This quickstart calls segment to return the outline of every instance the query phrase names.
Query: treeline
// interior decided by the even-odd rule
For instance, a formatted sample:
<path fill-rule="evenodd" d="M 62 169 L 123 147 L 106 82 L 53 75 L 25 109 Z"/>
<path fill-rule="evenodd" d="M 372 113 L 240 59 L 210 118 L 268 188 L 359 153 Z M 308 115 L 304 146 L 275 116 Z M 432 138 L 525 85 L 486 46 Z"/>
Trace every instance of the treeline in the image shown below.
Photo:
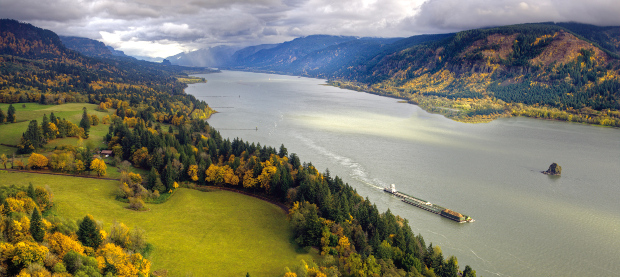
<path fill-rule="evenodd" d="M 132 129 L 118 117 L 112 123 L 105 140 L 118 158 L 129 161 L 135 166 L 150 170 L 147 176 L 126 172 L 119 186 L 119 197 L 129 199 L 131 205 L 142 206 L 135 201 L 145 200 L 153 194 L 170 193 L 181 183 L 194 183 L 198 185 L 225 186 L 264 196 L 292 207 L 289 214 L 294 230 L 296 243 L 301 247 L 319 247 L 323 257 L 322 266 L 305 268 L 329 276 L 343 275 L 348 276 L 457 276 L 459 272 L 456 257 L 445 259 L 439 248 L 427 245 L 421 235 L 414 235 L 407 220 L 394 215 L 389 210 L 381 214 L 375 205 L 363 198 L 350 186 L 337 177 L 332 177 L 328 171 L 322 174 L 310 163 L 302 163 L 295 153 L 290 154 L 283 145 L 278 149 L 247 142 L 240 139 L 223 139 L 219 133 L 200 120 L 191 120 L 188 124 L 179 126 L 177 132 L 166 131 L 142 120 Z M 475 272 L 466 266 L 466 276 L 475 276 Z"/>
<path fill-rule="evenodd" d="M 3 253 L 0 257 L 0 274 L 4 276 L 89 276 L 93 277 L 110 276 L 150 276 L 151 262 L 143 257 L 151 252 L 152 246 L 147 243 L 144 230 L 135 228 L 131 229 L 121 223 L 115 222 L 108 233 L 103 230 L 102 224 L 89 215 L 76 222 L 59 217 L 49 212 L 53 204 L 52 193 L 48 188 L 29 186 L 30 187 L 4 186 L 0 187 L 0 201 L 1 205 L 0 222 L 0 249 Z"/>

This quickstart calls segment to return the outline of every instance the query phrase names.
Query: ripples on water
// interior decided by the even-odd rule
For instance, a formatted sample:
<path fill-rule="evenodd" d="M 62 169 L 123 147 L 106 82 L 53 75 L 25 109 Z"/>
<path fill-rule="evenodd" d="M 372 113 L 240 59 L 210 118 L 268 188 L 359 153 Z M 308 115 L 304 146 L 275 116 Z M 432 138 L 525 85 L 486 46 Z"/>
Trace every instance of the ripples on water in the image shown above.
<path fill-rule="evenodd" d="M 284 144 L 290 153 L 297 153 L 303 161 L 311 162 L 321 171 L 328 167 L 333 176 L 339 176 L 383 210 L 391 209 L 393 213 L 408 219 L 413 230 L 422 234 L 427 242 L 441 246 L 445 257 L 456 255 L 462 268 L 468 263 L 482 276 L 615 276 L 620 270 L 620 200 L 620 130 L 565 123 L 518 118 L 504 119 L 485 124 L 462 124 L 423 111 L 413 105 L 401 104 L 392 99 L 320 85 L 323 80 L 241 72 L 225 72 L 220 74 L 202 75 L 209 83 L 192 85 L 185 91 L 207 101 L 213 107 L 233 107 L 213 116 L 209 123 L 220 130 L 224 137 L 234 137 L 275 147 Z M 459 224 L 408 205 L 378 189 L 394 182 L 399 190 L 469 215 L 477 220 L 471 224 Z M 563 176 L 555 179 L 541 173 L 553 161 L 563 166 Z"/>

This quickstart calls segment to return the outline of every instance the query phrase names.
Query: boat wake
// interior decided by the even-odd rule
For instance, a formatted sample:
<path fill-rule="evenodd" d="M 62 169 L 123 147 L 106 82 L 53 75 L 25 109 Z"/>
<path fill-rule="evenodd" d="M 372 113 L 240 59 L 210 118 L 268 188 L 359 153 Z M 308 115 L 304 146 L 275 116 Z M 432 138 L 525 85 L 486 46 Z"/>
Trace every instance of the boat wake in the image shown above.
<path fill-rule="evenodd" d="M 311 140 L 302 136 L 296 134 L 295 136 L 298 140 L 303 142 L 307 146 L 312 149 L 316 151 L 320 154 L 327 157 L 331 160 L 335 161 L 342 166 L 346 167 L 349 171 L 349 176 L 355 180 L 368 186 L 374 188 L 382 190 L 386 185 L 385 183 L 377 179 L 373 179 L 369 177 L 367 172 L 362 165 L 356 162 L 350 158 L 339 155 L 330 151 L 323 147 L 318 145 Z"/>

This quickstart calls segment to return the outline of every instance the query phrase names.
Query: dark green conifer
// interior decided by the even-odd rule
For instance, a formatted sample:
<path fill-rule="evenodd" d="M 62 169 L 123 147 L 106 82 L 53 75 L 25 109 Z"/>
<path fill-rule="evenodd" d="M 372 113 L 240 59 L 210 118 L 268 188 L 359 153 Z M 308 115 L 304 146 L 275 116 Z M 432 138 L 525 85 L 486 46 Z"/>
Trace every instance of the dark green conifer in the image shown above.
<path fill-rule="evenodd" d="M 29 196 L 33 201 L 37 202 L 36 201 L 35 189 L 32 183 L 30 181 L 27 191 L 28 198 Z"/>
<path fill-rule="evenodd" d="M 90 121 L 89 116 L 88 116 L 86 107 L 84 107 L 83 110 L 82 118 L 80 122 L 79 126 L 84 129 L 84 133 L 86 139 L 87 138 L 89 137 Z"/>
<path fill-rule="evenodd" d="M 16 122 L 15 109 L 11 103 L 8 109 L 7 118 L 7 122 L 12 123 Z"/>
<path fill-rule="evenodd" d="M 86 215 L 82 221 L 79 226 L 79 229 L 77 233 L 79 241 L 85 246 L 91 247 L 95 249 L 102 243 L 102 239 L 99 228 L 91 215 Z"/>
<path fill-rule="evenodd" d="M 30 232 L 35 241 L 40 242 L 42 242 L 45 235 L 45 231 L 43 227 L 42 221 L 41 214 L 38 208 L 36 206 L 35 208 L 32 215 L 30 223 Z"/>

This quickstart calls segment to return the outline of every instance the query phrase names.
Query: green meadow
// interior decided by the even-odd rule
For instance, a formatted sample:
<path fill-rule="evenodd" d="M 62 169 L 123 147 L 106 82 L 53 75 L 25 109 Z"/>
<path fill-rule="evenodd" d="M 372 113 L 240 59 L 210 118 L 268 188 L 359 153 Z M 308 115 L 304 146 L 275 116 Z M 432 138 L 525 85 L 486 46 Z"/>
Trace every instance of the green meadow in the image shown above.
<path fill-rule="evenodd" d="M 0 185 L 15 185 L 27 186 L 31 181 L 34 186 L 49 186 L 54 194 L 54 212 L 61 216 L 72 219 L 82 218 L 87 214 L 93 215 L 96 220 L 102 221 L 107 232 L 114 221 L 122 222 L 130 227 L 138 227 L 145 230 L 148 237 L 147 241 L 153 244 L 154 249 L 149 258 L 152 262 L 152 270 L 168 269 L 169 276 L 244 276 L 249 272 L 251 276 L 281 276 L 284 272 L 284 267 L 297 267 L 300 259 L 312 260 L 316 254 L 299 254 L 290 240 L 291 232 L 285 213 L 275 205 L 249 196 L 226 191 L 203 192 L 195 190 L 181 188 L 164 204 L 145 204 L 150 211 L 142 212 L 125 209 L 126 204 L 113 199 L 119 181 L 100 180 L 71 177 L 0 171 Z"/>
<path fill-rule="evenodd" d="M 82 108 L 86 106 L 88 114 L 94 114 L 98 116 L 101 122 L 102 118 L 106 115 L 111 115 L 113 110 L 107 112 L 103 112 L 96 110 L 97 105 L 84 103 L 71 103 L 59 105 L 43 105 L 36 103 L 15 103 L 13 105 L 16 110 L 16 123 L 8 123 L 0 124 L 0 142 L 10 145 L 16 145 L 20 143 L 21 136 L 27 129 L 28 125 L 31 120 L 36 120 L 40 126 L 44 113 L 49 117 L 52 111 L 56 117 L 66 119 L 78 125 L 82 117 Z M 84 145 L 90 144 L 94 147 L 103 146 L 103 137 L 107 134 L 109 125 L 100 124 L 96 126 L 91 126 L 89 134 L 89 138 L 83 141 Z M 45 147 L 48 149 L 52 149 L 57 146 L 64 145 L 77 145 L 78 138 L 73 137 L 71 138 L 61 138 L 50 141 Z M 0 154 L 4 154 L 9 155 L 15 152 L 15 148 L 4 146 L 0 146 Z M 0 108 L 6 115 L 8 110 L 9 104 L 0 104 Z"/>

